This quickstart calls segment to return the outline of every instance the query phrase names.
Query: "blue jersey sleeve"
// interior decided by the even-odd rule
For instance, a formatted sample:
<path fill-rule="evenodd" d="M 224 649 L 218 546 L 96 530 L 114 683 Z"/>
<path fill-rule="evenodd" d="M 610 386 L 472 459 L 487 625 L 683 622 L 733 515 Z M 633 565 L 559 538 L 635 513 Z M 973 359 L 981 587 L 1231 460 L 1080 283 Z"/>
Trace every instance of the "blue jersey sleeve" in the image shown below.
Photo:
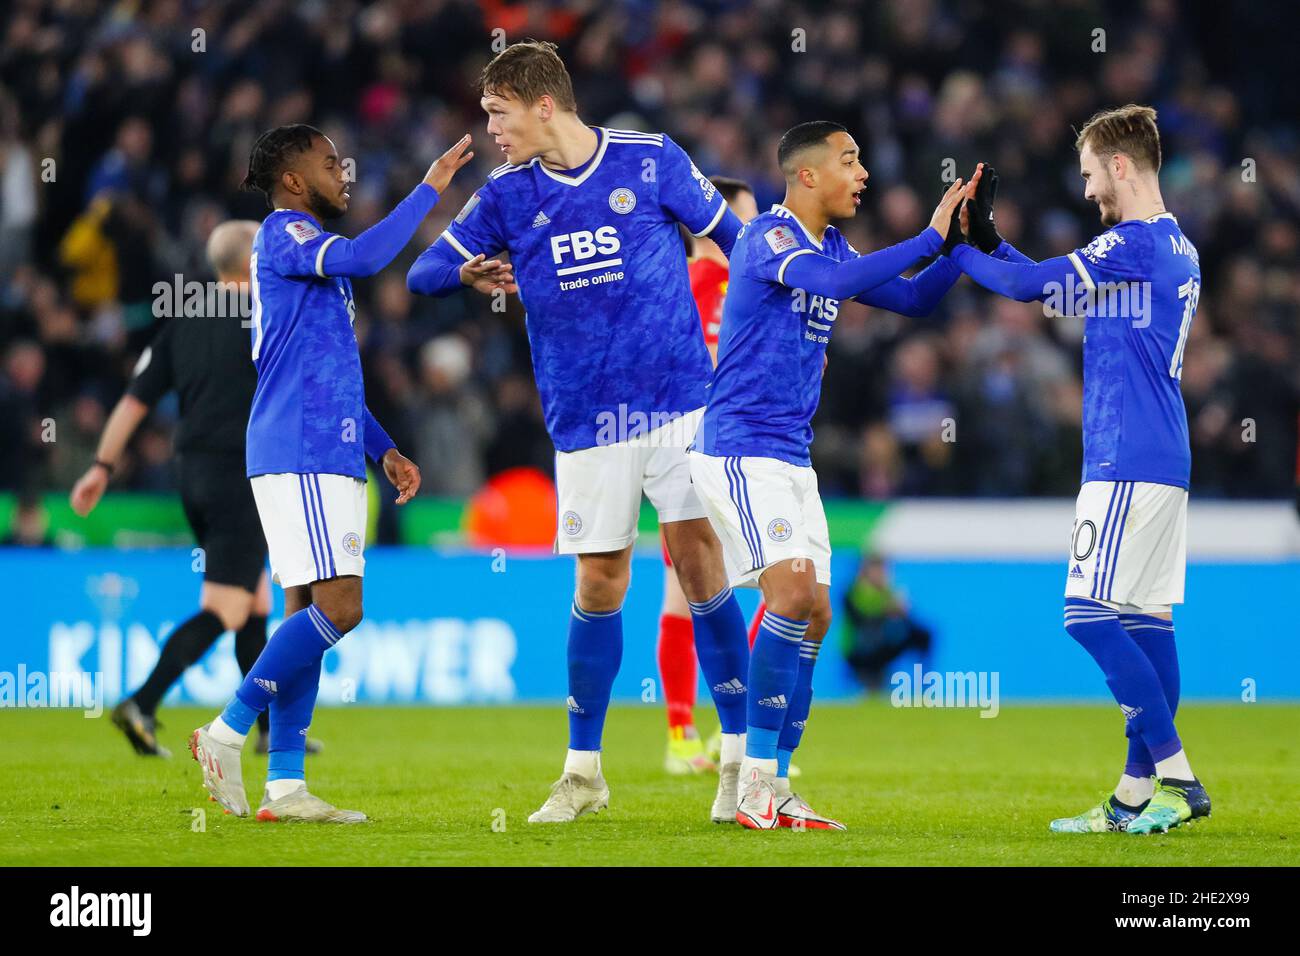
<path fill-rule="evenodd" d="M 394 442 L 374 417 L 367 405 L 364 409 L 364 427 L 363 442 L 367 456 L 379 464 L 388 450 L 396 447 Z"/>
<path fill-rule="evenodd" d="M 386 267 L 409 242 L 422 221 L 439 199 L 438 193 L 429 185 L 421 183 L 383 219 L 353 239 L 333 235 L 325 240 L 318 255 L 317 274 L 321 276 L 364 277 L 374 275 Z"/>
<path fill-rule="evenodd" d="M 708 236 L 718 242 L 724 253 L 729 253 L 740 224 L 717 189 L 699 170 L 680 146 L 665 134 L 663 140 L 663 157 L 658 172 L 660 205 L 672 218 L 681 223 L 696 237 Z"/>
<path fill-rule="evenodd" d="M 1105 283 L 1118 283 L 1144 279 L 1152 275 L 1155 251 L 1151 231 L 1142 222 L 1123 223 L 1096 237 L 1087 245 L 1070 253 L 1066 256 L 1085 285 L 1090 289 Z"/>
<path fill-rule="evenodd" d="M 323 277 L 324 255 L 329 246 L 342 237 L 325 230 L 308 216 L 299 212 L 286 210 L 273 213 L 264 226 L 263 249 L 260 261 L 279 275 L 286 277 Z"/>
<path fill-rule="evenodd" d="M 919 259 L 938 252 L 944 240 L 935 229 L 927 227 L 922 233 L 896 245 L 840 262 L 823 255 L 795 256 L 784 270 L 783 283 L 836 299 L 859 297 L 897 278 L 901 272 Z"/>
<path fill-rule="evenodd" d="M 787 284 L 785 273 L 791 262 L 801 256 L 820 255 L 794 221 L 768 218 L 761 223 L 755 221 L 748 224 L 739 240 L 746 244 L 745 273 L 753 278 L 780 284 Z"/>
<path fill-rule="evenodd" d="M 496 194 L 490 180 L 471 197 L 435 243 L 435 247 L 446 246 L 453 250 L 463 261 L 471 260 L 481 254 L 491 257 L 507 248 L 507 241 L 498 212 Z"/>
<path fill-rule="evenodd" d="M 916 317 L 928 316 L 943 297 L 961 275 L 961 270 L 949 257 L 941 256 L 928 267 L 913 278 L 896 277 L 858 296 L 857 300 L 868 305 L 889 310 L 901 315 Z"/>

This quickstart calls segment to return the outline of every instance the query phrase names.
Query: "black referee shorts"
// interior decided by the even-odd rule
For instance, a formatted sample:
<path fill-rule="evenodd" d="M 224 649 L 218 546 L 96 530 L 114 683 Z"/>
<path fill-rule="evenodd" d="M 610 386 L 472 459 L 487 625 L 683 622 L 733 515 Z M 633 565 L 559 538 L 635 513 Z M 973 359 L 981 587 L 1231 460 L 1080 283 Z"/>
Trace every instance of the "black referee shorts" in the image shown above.
<path fill-rule="evenodd" d="M 254 593 L 266 563 L 267 549 L 249 479 L 246 474 L 244 454 L 190 452 L 179 456 L 181 497 L 185 515 L 199 545 L 205 552 L 205 582 L 237 586 Z"/>

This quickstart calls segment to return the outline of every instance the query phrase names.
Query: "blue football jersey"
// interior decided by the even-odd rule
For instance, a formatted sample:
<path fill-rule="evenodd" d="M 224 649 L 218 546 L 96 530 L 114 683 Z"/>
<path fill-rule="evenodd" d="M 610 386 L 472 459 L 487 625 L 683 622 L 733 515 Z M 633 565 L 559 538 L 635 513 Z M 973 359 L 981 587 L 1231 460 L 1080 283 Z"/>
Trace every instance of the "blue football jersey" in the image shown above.
<path fill-rule="evenodd" d="M 589 163 L 569 175 L 546 168 L 537 157 L 527 164 L 500 166 L 466 204 L 432 249 L 447 245 L 456 259 L 509 252 L 526 317 L 533 366 L 549 434 L 558 450 L 567 452 L 625 439 L 704 405 L 711 366 L 690 286 L 684 247 L 675 224 L 682 223 L 696 236 L 710 233 L 728 212 L 725 200 L 667 135 L 595 128 L 600 144 Z"/>
<path fill-rule="evenodd" d="M 1199 299 L 1201 279 L 1197 249 L 1182 233 L 1173 214 L 1164 213 L 1148 219 L 1122 222 L 1067 256 L 1095 301 L 1088 305 L 1083 352 L 1083 481 L 1142 481 L 1188 488 L 1190 473 L 1190 452 L 1186 413 L 1180 389 L 1183 355 Z"/>
<path fill-rule="evenodd" d="M 258 377 L 248 422 L 246 455 L 248 477 L 273 473 L 326 473 L 365 478 L 365 405 L 362 373 L 354 327 L 355 309 L 350 279 L 323 275 L 325 249 L 340 236 L 328 232 L 311 215 L 298 211 L 278 209 L 266 218 L 255 236 L 250 264 L 252 317 L 252 355 Z"/>
<path fill-rule="evenodd" d="M 784 285 L 785 268 L 797 256 L 816 253 L 842 263 L 859 255 L 836 228 L 830 225 L 819 242 L 786 207 L 777 205 L 743 226 L 732 252 L 729 284 L 724 304 L 717 365 L 704 415 L 693 448 L 707 455 L 769 457 L 804 466 L 810 465 L 811 421 L 819 403 L 825 352 L 839 312 L 840 301 Z"/>

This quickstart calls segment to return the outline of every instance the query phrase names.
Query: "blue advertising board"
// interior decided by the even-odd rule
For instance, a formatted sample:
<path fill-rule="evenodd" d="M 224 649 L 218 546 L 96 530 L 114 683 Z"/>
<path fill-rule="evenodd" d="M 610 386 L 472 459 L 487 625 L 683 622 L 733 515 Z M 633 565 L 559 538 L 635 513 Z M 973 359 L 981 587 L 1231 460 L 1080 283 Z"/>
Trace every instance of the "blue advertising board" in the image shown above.
<path fill-rule="evenodd" d="M 574 580 L 573 559 L 541 554 L 377 548 L 367 552 L 364 622 L 326 656 L 319 703 L 452 704 L 563 700 L 566 694 L 565 642 Z M 170 630 L 196 610 L 200 581 L 190 549 L 126 550 L 94 549 L 77 552 L 0 549 L 0 576 L 10 597 L 10 616 L 0 636 L 0 706 L 39 705 L 32 675 L 45 675 L 50 695 L 61 679 L 69 687 L 93 680 L 103 702 L 109 705 L 143 682 Z M 892 575 L 917 617 L 934 632 L 934 647 L 925 660 L 904 657 L 890 666 L 891 673 L 971 673 L 994 676 L 1002 699 L 1110 699 L 1097 667 L 1062 629 L 1063 570 L 1056 562 L 910 561 L 895 562 Z M 1300 697 L 1299 626 L 1285 598 L 1300 591 L 1300 562 L 1189 565 L 1186 604 L 1175 612 L 1185 698 L 1241 699 L 1246 692 L 1265 700 Z M 633 583 L 624 610 L 624 661 L 613 691 L 617 699 L 650 701 L 659 695 L 655 645 L 664 571 L 658 555 L 646 553 L 634 558 Z M 198 665 L 187 672 L 167 700 L 217 705 L 228 699 L 240 680 L 228 633 Z M 840 651 L 840 614 L 818 664 L 817 699 L 847 698 L 861 692 Z M 844 554 L 835 559 L 832 601 L 837 611 L 856 570 L 856 555 Z M 740 591 L 746 615 L 756 607 L 757 593 Z"/>

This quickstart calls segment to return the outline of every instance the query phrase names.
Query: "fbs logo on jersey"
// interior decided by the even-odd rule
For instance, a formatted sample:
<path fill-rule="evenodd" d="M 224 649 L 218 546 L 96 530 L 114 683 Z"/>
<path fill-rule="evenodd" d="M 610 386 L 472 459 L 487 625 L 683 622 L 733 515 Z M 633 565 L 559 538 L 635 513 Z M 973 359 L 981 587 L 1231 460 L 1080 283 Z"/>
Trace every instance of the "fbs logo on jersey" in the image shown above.
<path fill-rule="evenodd" d="M 779 224 L 766 232 L 763 236 L 774 253 L 779 254 L 796 248 L 798 244 L 794 231 L 789 225 Z"/>
<path fill-rule="evenodd" d="M 790 538 L 792 531 L 792 524 L 785 519 L 781 518 L 776 518 L 771 521 L 767 528 L 767 533 L 770 538 L 775 541 L 784 541 Z"/>
<path fill-rule="evenodd" d="M 610 208 L 616 213 L 624 215 L 629 213 L 635 208 L 637 200 L 631 189 L 624 187 L 619 187 L 612 191 L 608 200 Z"/>
<path fill-rule="evenodd" d="M 349 532 L 342 537 L 342 545 L 345 551 L 350 555 L 355 557 L 359 555 L 361 550 L 359 537 L 357 533 L 353 532 Z"/>
<path fill-rule="evenodd" d="M 1085 576 L 1079 563 L 1076 563 L 1073 568 L 1069 571 L 1068 578 L 1082 580 Z"/>
<path fill-rule="evenodd" d="M 320 236 L 320 231 L 312 222 L 305 220 L 296 220 L 286 224 L 285 231 L 300 245 Z"/>
<path fill-rule="evenodd" d="M 583 524 L 579 515 L 573 511 L 566 511 L 561 519 L 561 526 L 565 534 L 571 536 L 577 535 L 581 532 Z"/>

